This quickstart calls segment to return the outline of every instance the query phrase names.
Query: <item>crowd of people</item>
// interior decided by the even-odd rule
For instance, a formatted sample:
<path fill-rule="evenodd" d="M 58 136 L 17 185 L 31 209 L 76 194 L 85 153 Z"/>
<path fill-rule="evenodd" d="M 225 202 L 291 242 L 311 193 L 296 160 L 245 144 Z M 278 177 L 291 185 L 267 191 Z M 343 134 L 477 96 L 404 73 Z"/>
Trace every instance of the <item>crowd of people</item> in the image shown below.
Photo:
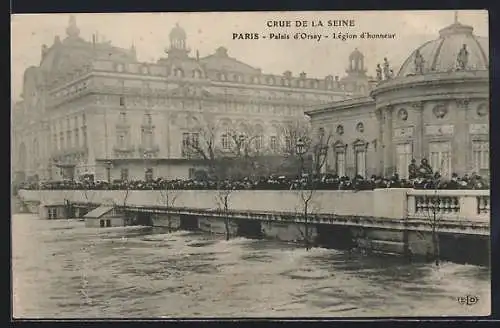
<path fill-rule="evenodd" d="M 445 189 L 451 190 L 462 189 L 489 189 L 489 184 L 487 180 L 476 174 L 459 177 L 456 173 L 452 175 L 451 179 L 443 179 L 438 172 L 434 172 L 424 158 L 418 167 L 413 159 L 409 167 L 409 179 L 402 179 L 396 174 L 390 177 L 384 177 L 373 175 L 368 179 L 358 175 L 352 178 L 345 176 L 340 177 L 335 174 L 322 174 L 314 175 L 304 174 L 300 176 L 286 176 L 272 175 L 268 177 L 264 177 L 233 179 L 212 179 L 208 178 L 167 180 L 162 178 L 150 179 L 148 181 L 136 180 L 125 181 L 115 180 L 111 182 L 87 179 L 80 181 L 71 180 L 30 183 L 22 184 L 19 189 L 79 190 L 294 190 L 303 189 L 326 190 L 371 190 L 381 188 Z"/>

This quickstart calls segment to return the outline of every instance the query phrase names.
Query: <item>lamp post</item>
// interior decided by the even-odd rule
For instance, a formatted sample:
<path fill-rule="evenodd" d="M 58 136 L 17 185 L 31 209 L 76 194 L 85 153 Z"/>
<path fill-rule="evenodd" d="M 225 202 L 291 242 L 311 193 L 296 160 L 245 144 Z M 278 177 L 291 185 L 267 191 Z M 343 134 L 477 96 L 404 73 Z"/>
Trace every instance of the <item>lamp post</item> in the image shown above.
<path fill-rule="evenodd" d="M 304 160 L 303 155 L 304 155 L 306 151 L 306 147 L 304 142 L 300 137 L 296 142 L 296 153 L 299 157 L 300 159 L 300 167 L 299 176 L 301 177 L 303 172 L 304 166 Z"/>
<path fill-rule="evenodd" d="M 107 179 L 108 183 L 111 183 L 111 170 L 112 162 L 108 160 L 106 161 L 105 162 L 106 167 Z"/>

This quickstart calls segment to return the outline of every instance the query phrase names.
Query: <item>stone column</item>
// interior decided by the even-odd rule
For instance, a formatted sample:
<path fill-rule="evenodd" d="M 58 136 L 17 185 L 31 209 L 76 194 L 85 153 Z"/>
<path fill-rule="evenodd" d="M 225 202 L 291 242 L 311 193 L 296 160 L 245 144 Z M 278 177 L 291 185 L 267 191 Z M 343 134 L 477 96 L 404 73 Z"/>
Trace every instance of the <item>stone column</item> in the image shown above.
<path fill-rule="evenodd" d="M 456 99 L 456 105 L 457 107 L 455 125 L 451 155 L 452 157 L 452 173 L 456 173 L 460 176 L 464 174 L 469 170 L 468 165 L 471 161 L 471 152 L 469 132 L 469 126 L 467 118 L 467 114 L 469 107 L 469 99 Z"/>
<path fill-rule="evenodd" d="M 415 123 L 415 129 L 413 138 L 414 141 L 413 156 L 416 160 L 417 164 L 419 164 L 422 158 L 426 157 L 424 149 L 424 122 L 423 118 L 424 102 L 419 101 L 412 104 L 416 116 Z"/>
<path fill-rule="evenodd" d="M 376 152 L 376 156 L 377 165 L 376 170 L 377 174 L 379 174 L 383 175 L 384 171 L 384 135 L 383 131 L 384 131 L 383 109 L 380 108 L 376 110 L 376 114 L 378 125 L 378 136 L 374 145 Z"/>
<path fill-rule="evenodd" d="M 384 160 L 384 176 L 391 176 L 394 172 L 394 164 L 393 143 L 392 118 L 393 108 L 390 106 L 383 108 L 384 128 L 383 127 Z"/>

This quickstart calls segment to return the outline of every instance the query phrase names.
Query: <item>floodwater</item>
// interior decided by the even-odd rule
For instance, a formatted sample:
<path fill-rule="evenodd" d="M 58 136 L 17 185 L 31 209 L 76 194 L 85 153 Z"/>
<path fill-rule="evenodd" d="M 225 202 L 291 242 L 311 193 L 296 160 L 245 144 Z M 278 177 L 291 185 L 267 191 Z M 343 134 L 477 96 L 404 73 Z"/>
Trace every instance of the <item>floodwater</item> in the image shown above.
<path fill-rule="evenodd" d="M 276 241 L 267 241 L 236 238 L 226 241 L 221 237 L 201 233 L 181 232 L 169 233 L 163 229 L 147 227 L 85 228 L 83 222 L 76 220 L 43 220 L 34 215 L 18 214 L 12 218 L 13 317 L 18 318 L 159 318 L 182 317 L 338 317 L 393 316 L 485 315 L 490 314 L 490 268 L 443 262 L 439 267 L 429 264 L 411 264 L 406 260 L 396 257 L 349 255 L 345 252 L 319 248 L 308 251 L 295 245 Z M 460 304 L 456 298 L 464 296 L 478 301 L 474 304 Z"/>

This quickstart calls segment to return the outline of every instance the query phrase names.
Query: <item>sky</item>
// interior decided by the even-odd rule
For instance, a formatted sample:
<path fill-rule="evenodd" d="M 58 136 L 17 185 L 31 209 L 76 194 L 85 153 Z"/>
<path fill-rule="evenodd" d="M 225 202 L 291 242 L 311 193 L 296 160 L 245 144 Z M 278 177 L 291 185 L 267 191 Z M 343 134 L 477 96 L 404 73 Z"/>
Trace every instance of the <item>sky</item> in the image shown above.
<path fill-rule="evenodd" d="M 160 13 L 75 14 L 81 37 L 90 41 L 93 34 L 98 33 L 99 38 L 111 41 L 113 45 L 126 48 L 135 45 L 139 61 L 154 62 L 165 55 L 164 49 L 169 46 L 169 32 L 178 23 L 187 33 L 187 44 L 193 57 L 198 49 L 200 57 L 212 54 L 220 45 L 228 48 L 228 55 L 255 67 L 262 69 L 263 73 L 281 74 L 289 69 L 296 76 L 303 71 L 309 76 L 322 78 L 328 75 L 344 75 L 348 64 L 348 56 L 357 47 L 365 56 L 365 65 L 370 75 L 374 75 L 375 66 L 387 56 L 396 73 L 401 64 L 416 47 L 429 40 L 437 38 L 439 29 L 454 23 L 455 11 L 382 11 L 304 12 Z M 26 68 L 40 65 L 41 44 L 52 45 L 56 34 L 64 39 L 70 14 L 24 14 L 11 16 L 11 53 L 12 99 L 17 100 L 22 90 L 22 78 Z M 358 34 L 364 32 L 375 34 L 396 33 L 395 39 L 375 40 L 349 40 L 345 41 L 329 39 L 315 40 L 294 40 L 293 35 L 297 32 L 329 34 L 338 33 Z M 459 11 L 457 16 L 460 23 L 473 26 L 475 35 L 488 37 L 488 15 L 486 11 Z M 264 35 L 283 33 L 290 35 L 290 40 L 273 40 L 260 38 L 256 40 L 232 40 L 233 33 L 257 33 Z M 355 21 L 355 27 L 327 27 L 327 20 L 346 19 Z M 267 21 L 291 21 L 292 28 L 267 28 Z M 299 28 L 294 26 L 296 20 L 309 22 L 309 27 Z M 310 27 L 312 22 L 322 21 L 325 27 Z"/>

